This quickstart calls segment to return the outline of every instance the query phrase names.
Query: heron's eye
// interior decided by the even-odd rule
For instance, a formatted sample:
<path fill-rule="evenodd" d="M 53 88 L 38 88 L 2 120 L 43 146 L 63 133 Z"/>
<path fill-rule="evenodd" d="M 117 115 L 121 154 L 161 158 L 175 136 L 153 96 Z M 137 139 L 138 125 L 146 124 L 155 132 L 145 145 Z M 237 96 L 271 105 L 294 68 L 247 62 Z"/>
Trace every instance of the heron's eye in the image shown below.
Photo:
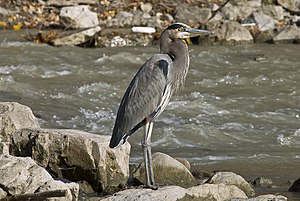
<path fill-rule="evenodd" d="M 179 31 L 184 31 L 184 28 L 182 27 L 180 27 L 175 30 Z"/>

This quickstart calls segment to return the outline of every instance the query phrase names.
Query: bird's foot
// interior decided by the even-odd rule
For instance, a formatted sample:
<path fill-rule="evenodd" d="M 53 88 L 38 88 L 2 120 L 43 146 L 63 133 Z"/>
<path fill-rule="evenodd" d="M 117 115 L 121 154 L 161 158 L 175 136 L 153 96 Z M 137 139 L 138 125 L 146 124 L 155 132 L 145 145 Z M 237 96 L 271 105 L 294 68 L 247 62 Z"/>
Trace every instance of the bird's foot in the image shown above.
<path fill-rule="evenodd" d="M 145 188 L 149 188 L 153 190 L 157 190 L 158 188 L 158 186 L 150 184 L 146 184 L 145 187 Z"/>

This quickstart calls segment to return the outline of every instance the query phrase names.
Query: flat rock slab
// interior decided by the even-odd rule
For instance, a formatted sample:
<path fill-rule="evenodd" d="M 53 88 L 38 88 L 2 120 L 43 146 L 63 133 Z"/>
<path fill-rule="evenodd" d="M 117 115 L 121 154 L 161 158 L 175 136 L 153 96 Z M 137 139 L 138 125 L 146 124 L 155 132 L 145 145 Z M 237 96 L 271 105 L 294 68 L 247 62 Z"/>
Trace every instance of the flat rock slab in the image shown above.
<path fill-rule="evenodd" d="M 278 44 L 279 43 L 289 43 L 300 42 L 300 28 L 299 28 L 296 26 L 287 26 L 277 35 L 273 38 L 273 42 Z"/>
<path fill-rule="evenodd" d="M 189 188 L 186 189 L 178 186 L 168 186 L 162 187 L 157 190 L 145 189 L 131 189 L 116 193 L 112 196 L 108 197 L 104 199 L 98 198 L 92 198 L 88 200 L 95 201 L 99 200 L 104 201 L 143 201 L 147 200 L 164 201 L 177 201 L 200 200 L 215 200 L 213 201 L 229 200 L 233 198 L 241 198 L 239 199 L 247 198 L 243 191 L 242 191 L 235 186 L 231 185 L 219 184 L 204 184 L 206 185 L 201 185 Z"/>

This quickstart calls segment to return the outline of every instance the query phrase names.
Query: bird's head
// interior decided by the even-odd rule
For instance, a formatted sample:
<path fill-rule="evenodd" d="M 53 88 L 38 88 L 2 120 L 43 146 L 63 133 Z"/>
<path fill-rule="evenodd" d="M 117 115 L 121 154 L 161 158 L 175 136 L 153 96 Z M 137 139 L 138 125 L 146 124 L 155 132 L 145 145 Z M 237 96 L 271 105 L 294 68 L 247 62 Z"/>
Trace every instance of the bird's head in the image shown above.
<path fill-rule="evenodd" d="M 182 39 L 187 41 L 189 45 L 189 38 L 203 35 L 209 35 L 214 33 L 211 31 L 204 30 L 193 28 L 185 24 L 181 23 L 175 23 L 166 28 L 165 32 L 167 32 L 171 40 L 180 39 Z"/>

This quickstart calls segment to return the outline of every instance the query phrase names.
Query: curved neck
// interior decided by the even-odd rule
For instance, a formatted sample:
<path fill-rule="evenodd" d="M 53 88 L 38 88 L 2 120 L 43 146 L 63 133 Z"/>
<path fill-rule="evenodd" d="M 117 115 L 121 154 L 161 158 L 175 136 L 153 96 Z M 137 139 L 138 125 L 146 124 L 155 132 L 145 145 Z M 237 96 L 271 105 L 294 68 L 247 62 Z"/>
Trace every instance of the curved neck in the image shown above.
<path fill-rule="evenodd" d="M 173 61 L 173 70 L 172 78 L 173 82 L 172 84 L 175 91 L 183 86 L 184 81 L 188 71 L 189 65 L 189 56 L 188 47 L 187 43 L 183 40 L 171 40 L 170 38 L 166 38 L 162 37 L 161 39 L 160 46 L 160 52 L 164 54 L 168 54 L 171 58 Z"/>

